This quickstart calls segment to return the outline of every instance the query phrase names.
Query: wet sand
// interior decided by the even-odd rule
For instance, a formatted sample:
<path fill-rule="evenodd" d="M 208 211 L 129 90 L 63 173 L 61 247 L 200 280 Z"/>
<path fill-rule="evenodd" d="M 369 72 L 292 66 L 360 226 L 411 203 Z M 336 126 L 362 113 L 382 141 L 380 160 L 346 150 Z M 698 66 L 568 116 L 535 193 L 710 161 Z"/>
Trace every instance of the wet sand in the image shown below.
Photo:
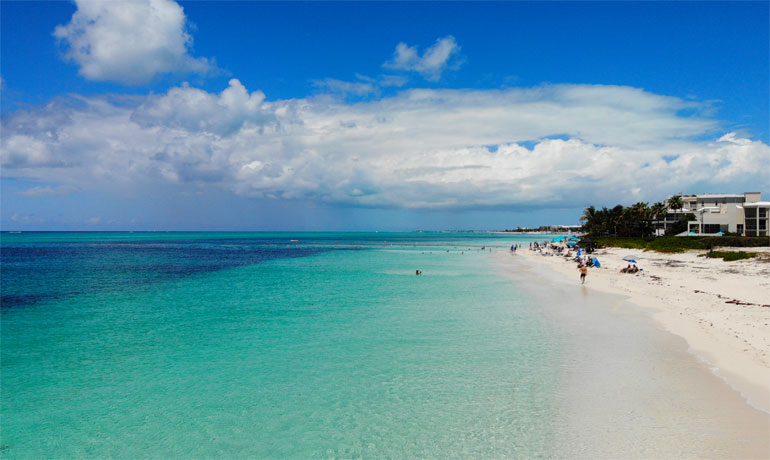
<path fill-rule="evenodd" d="M 714 374 L 712 366 L 692 352 L 684 339 L 665 330 L 648 309 L 634 305 L 625 297 L 606 293 L 589 285 L 580 286 L 577 275 L 567 278 L 545 265 L 531 263 L 528 257 L 515 256 L 499 251 L 493 259 L 495 265 L 529 292 L 550 319 L 555 334 L 562 342 L 561 380 L 556 400 L 554 427 L 558 438 L 556 458 L 770 458 L 770 415 L 752 406 L 723 379 Z"/>

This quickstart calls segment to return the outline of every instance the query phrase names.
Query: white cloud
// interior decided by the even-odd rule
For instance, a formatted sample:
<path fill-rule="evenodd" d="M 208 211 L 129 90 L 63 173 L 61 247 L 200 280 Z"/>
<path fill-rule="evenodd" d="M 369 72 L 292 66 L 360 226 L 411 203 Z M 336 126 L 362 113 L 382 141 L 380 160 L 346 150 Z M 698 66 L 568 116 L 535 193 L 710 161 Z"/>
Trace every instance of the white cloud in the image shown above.
<path fill-rule="evenodd" d="M 33 223 L 41 223 L 45 220 L 41 218 L 34 215 L 21 215 L 15 212 L 11 217 L 11 221 L 18 223 L 22 223 L 26 224 Z"/>
<path fill-rule="evenodd" d="M 377 91 L 376 81 L 367 81 L 349 82 L 328 78 L 323 80 L 318 80 L 313 82 L 315 86 L 327 89 L 333 92 L 337 92 L 345 94 L 352 94 L 360 96 L 371 94 Z"/>
<path fill-rule="evenodd" d="M 378 85 L 385 87 L 403 87 L 409 81 L 405 77 L 394 75 L 382 75 Z"/>
<path fill-rule="evenodd" d="M 397 45 L 393 58 L 389 61 L 383 64 L 384 67 L 397 70 L 415 71 L 421 74 L 426 79 L 435 81 L 440 79 L 441 75 L 448 65 L 451 57 L 457 55 L 459 48 L 454 37 L 449 36 L 438 39 L 435 44 L 426 50 L 422 56 L 420 56 L 416 47 L 411 47 L 402 42 Z"/>
<path fill-rule="evenodd" d="M 15 113 L 4 120 L 0 157 L 3 175 L 51 183 L 84 184 L 128 195 L 160 184 L 194 192 L 225 189 L 242 196 L 309 199 L 362 206 L 413 208 L 457 208 L 495 206 L 580 206 L 613 202 L 656 201 L 673 192 L 711 186 L 715 191 L 766 187 L 766 172 L 770 167 L 770 146 L 733 133 L 718 132 L 718 122 L 697 116 L 682 117 L 682 109 L 699 110 L 698 104 L 627 87 L 588 85 L 558 85 L 500 90 L 407 90 L 396 95 L 367 102 L 347 103 L 329 97 L 268 101 L 260 91 L 249 92 L 236 79 L 219 95 L 183 85 L 164 94 L 147 96 L 132 107 L 98 98 L 83 98 L 80 106 L 57 101 L 36 110 Z"/>
<path fill-rule="evenodd" d="M 357 81 L 352 82 L 329 78 L 322 80 L 315 80 L 313 84 L 330 92 L 345 95 L 363 96 L 374 95 L 379 96 L 383 88 L 392 87 L 403 87 L 408 81 L 406 78 L 394 75 L 381 75 L 377 78 L 375 78 L 360 74 L 356 74 Z"/>
<path fill-rule="evenodd" d="M 246 123 L 262 123 L 273 116 L 263 105 L 266 96 L 260 91 L 249 93 L 239 80 L 231 79 L 227 88 L 217 95 L 185 85 L 170 89 L 166 95 L 151 95 L 132 113 L 131 119 L 144 127 L 163 126 L 169 128 L 178 128 L 190 131 L 207 131 L 219 134 L 227 134 L 238 130 Z"/>
<path fill-rule="evenodd" d="M 193 58 L 187 53 L 193 38 L 186 32 L 186 19 L 182 7 L 172 0 L 132 0 L 114 1 L 92 0 L 76 0 L 77 8 L 69 23 L 55 27 L 54 35 L 64 45 L 66 58 L 76 62 L 80 67 L 79 74 L 90 80 L 111 81 L 132 85 L 146 83 L 156 75 L 167 73 L 205 73 L 213 67 L 206 58 Z"/>
<path fill-rule="evenodd" d="M 77 187 L 65 185 L 55 187 L 47 186 L 37 186 L 23 191 L 17 192 L 18 195 L 34 197 L 47 196 L 63 196 L 81 192 Z"/>

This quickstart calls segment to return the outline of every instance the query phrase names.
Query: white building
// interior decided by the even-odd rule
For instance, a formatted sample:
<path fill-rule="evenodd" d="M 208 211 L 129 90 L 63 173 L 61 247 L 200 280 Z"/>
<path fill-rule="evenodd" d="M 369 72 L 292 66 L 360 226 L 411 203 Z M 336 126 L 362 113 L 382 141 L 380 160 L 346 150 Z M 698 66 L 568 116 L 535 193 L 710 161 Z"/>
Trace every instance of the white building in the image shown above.
<path fill-rule="evenodd" d="M 756 202 L 745 203 L 741 206 L 744 208 L 744 225 L 742 234 L 746 236 L 770 236 L 770 202 L 766 201 L 758 201 Z"/>
<path fill-rule="evenodd" d="M 541 231 L 551 232 L 558 233 L 574 233 L 582 231 L 582 225 L 550 225 L 548 226 L 540 226 L 538 230 Z"/>
<path fill-rule="evenodd" d="M 770 214 L 770 202 L 761 202 L 761 192 L 749 192 L 742 194 L 708 194 L 686 195 L 682 197 L 683 208 L 679 213 L 693 213 L 697 219 L 688 222 L 688 233 L 702 234 L 733 233 L 738 233 L 744 236 L 768 236 L 768 218 Z"/>

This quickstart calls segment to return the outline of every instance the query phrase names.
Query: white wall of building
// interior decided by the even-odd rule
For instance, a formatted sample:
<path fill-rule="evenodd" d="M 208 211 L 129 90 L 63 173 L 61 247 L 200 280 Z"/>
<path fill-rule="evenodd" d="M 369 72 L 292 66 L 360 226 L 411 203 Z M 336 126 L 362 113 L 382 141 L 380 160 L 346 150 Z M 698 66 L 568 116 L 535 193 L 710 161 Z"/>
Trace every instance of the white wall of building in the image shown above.
<path fill-rule="evenodd" d="M 760 192 L 749 192 L 741 195 L 735 194 L 704 194 L 683 196 L 684 209 L 688 210 L 696 215 L 696 220 L 688 222 L 688 230 L 693 233 L 706 234 L 714 234 L 718 232 L 729 232 L 747 234 L 747 230 L 745 210 L 747 204 L 751 209 L 758 208 L 757 212 L 752 214 L 768 216 L 768 211 L 762 211 L 758 209 L 764 209 Z M 760 222 L 761 218 L 757 218 L 756 225 L 753 221 L 748 228 L 758 228 L 749 232 L 753 236 L 768 236 L 769 224 Z"/>

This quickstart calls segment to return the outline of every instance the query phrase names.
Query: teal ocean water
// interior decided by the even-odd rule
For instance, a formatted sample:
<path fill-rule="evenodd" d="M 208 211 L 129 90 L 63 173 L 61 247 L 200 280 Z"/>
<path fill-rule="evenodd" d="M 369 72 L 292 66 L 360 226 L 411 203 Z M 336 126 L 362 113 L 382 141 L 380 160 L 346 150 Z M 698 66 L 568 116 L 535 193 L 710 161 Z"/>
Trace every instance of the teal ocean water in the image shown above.
<path fill-rule="evenodd" d="M 563 345 L 536 302 L 512 281 L 490 267 L 490 251 L 507 251 L 513 242 L 528 244 L 525 237 L 474 233 L 271 234 L 261 233 L 2 233 L 2 458 L 408 458 L 551 457 L 554 444 L 553 414 Z"/>

